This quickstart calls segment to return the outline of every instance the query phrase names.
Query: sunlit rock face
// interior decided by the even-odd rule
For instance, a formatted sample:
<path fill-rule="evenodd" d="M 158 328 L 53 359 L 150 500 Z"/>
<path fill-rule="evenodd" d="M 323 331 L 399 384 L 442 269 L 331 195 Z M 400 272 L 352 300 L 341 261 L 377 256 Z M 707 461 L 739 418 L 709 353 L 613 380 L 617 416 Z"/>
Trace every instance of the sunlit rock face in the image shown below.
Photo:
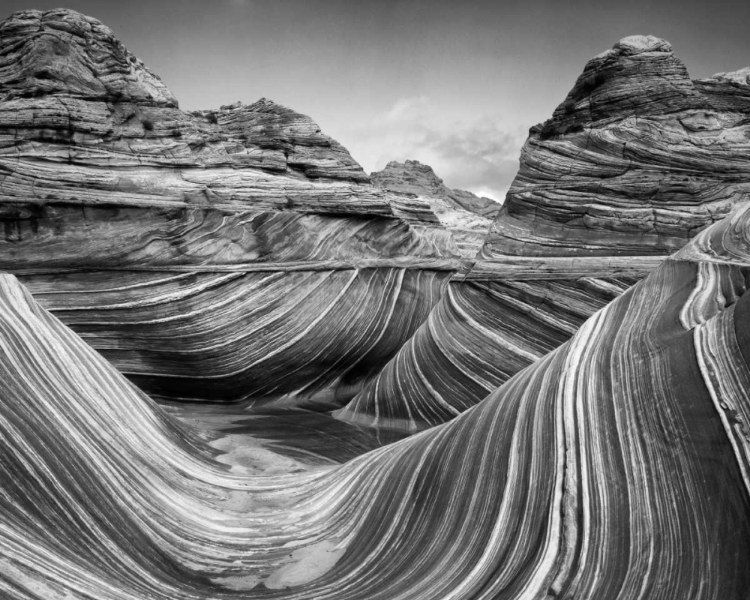
<path fill-rule="evenodd" d="M 429 166 L 414 160 L 408 160 L 403 163 L 390 161 L 383 170 L 371 173 L 370 177 L 374 185 L 394 193 L 393 206 L 398 207 L 407 207 L 415 200 L 422 199 L 427 202 L 440 223 L 451 232 L 462 255 L 472 259 L 482 247 L 492 220 L 500 209 L 500 204 L 488 198 L 477 196 L 470 192 L 448 188 Z"/>
<path fill-rule="evenodd" d="M 386 363 L 425 319 L 450 274 L 465 267 L 454 241 L 425 201 L 413 200 L 408 211 L 394 208 L 391 194 L 372 185 L 356 161 L 309 118 L 265 99 L 246 105 L 238 103 L 208 111 L 182 112 L 166 86 L 98 21 L 69 10 L 17 12 L 0 24 L 0 164 L 2 236 L 0 240 L 0 269 L 17 274 L 39 299 L 120 369 L 154 395 L 191 400 L 248 400 L 289 403 L 345 402 Z"/>
<path fill-rule="evenodd" d="M 456 275 L 428 319 L 383 371 L 338 416 L 345 420 L 415 431 L 446 421 L 475 404 L 510 377 L 568 339 L 587 318 L 632 285 L 708 224 L 720 219 L 738 203 L 750 200 L 750 134 L 748 69 L 693 82 L 667 42 L 648 36 L 634 36 L 623 40 L 588 63 L 567 98 L 545 124 L 533 128 L 522 152 L 520 170 L 469 274 Z"/>
<path fill-rule="evenodd" d="M 233 598 L 359 599 L 490 598 L 662 599 L 740 600 L 750 587 L 750 446 L 745 425 L 750 417 L 750 292 L 750 207 L 746 205 L 711 227 L 647 277 L 586 321 L 571 339 L 514 377 L 453 421 L 333 467 L 286 466 L 290 475 L 256 476 L 243 467 L 216 462 L 216 451 L 196 432 L 173 419 L 32 298 L 12 275 L 0 275 L 0 582 L 2 596 L 10 599 L 83 597 L 110 600 Z"/>

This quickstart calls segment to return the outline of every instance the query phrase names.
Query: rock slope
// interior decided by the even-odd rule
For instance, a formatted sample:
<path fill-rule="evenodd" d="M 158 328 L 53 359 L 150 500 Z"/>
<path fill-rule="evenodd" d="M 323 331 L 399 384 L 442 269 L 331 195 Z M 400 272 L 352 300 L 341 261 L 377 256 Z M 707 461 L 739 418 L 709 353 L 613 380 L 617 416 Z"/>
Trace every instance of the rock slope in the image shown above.
<path fill-rule="evenodd" d="M 371 174 L 372 183 L 376 186 L 396 194 L 393 204 L 398 208 L 405 207 L 416 199 L 422 199 L 428 203 L 439 222 L 451 232 L 462 255 L 468 258 L 473 258 L 482 246 L 491 223 L 501 205 L 488 198 L 480 197 L 466 191 L 449 189 L 437 176 L 431 167 L 412 160 L 408 160 L 403 163 L 390 161 L 383 170 Z"/>
<path fill-rule="evenodd" d="M 323 402 L 346 400 L 392 356 L 427 315 L 447 277 L 463 265 L 450 233 L 440 226 L 426 202 L 411 202 L 411 211 L 394 211 L 391 195 L 371 185 L 368 177 L 342 146 L 322 133 L 312 119 L 264 99 L 249 105 L 238 103 L 210 111 L 182 112 L 168 88 L 100 22 L 70 10 L 17 12 L 0 24 L 0 217 L 4 234 L 0 239 L 0 269 L 17 274 L 39 299 L 117 366 L 153 394 L 188 399 L 283 401 L 314 395 Z"/>
<path fill-rule="evenodd" d="M 724 216 L 738 200 L 746 198 L 750 188 L 748 97 L 750 90 L 746 71 L 693 82 L 668 43 L 652 36 L 635 36 L 623 39 L 611 49 L 590 60 L 567 97 L 547 122 L 532 129 L 522 152 L 521 167 L 484 248 L 484 256 L 588 256 L 666 254 L 677 250 L 697 231 Z"/>
<path fill-rule="evenodd" d="M 693 82 L 667 42 L 652 37 L 634 35 L 589 62 L 566 99 L 544 125 L 532 128 L 522 153 L 519 173 L 470 273 L 456 276 L 427 321 L 382 372 L 338 416 L 355 422 L 417 430 L 446 421 L 482 399 L 510 377 L 568 339 L 586 319 L 650 271 L 658 263 L 709 224 L 722 218 L 734 205 L 750 200 L 750 130 L 747 70 Z"/>
<path fill-rule="evenodd" d="M 37 305 L 12 276 L 0 276 L 0 546 L 0 592 L 9 599 L 84 597 L 112 600 L 230 598 L 363 599 L 378 600 L 436 598 L 474 599 L 521 598 L 740 600 L 750 585 L 750 475 L 750 446 L 745 425 L 750 417 L 750 292 L 750 206 L 746 205 L 712 227 L 637 285 L 590 318 L 571 339 L 449 423 L 363 455 L 341 466 L 282 476 L 252 476 L 212 461 L 210 448 L 191 431 L 174 421 L 50 314 Z"/>
<path fill-rule="evenodd" d="M 390 191 L 442 199 L 454 206 L 488 218 L 494 218 L 500 209 L 501 204 L 489 198 L 479 196 L 467 191 L 448 188 L 429 165 L 423 164 L 415 160 L 408 160 L 404 162 L 390 161 L 382 171 L 377 171 L 369 174 L 374 185 Z"/>
<path fill-rule="evenodd" d="M 479 260 L 466 264 L 424 199 L 407 197 L 394 203 L 389 193 L 372 186 L 351 157 L 305 117 L 266 101 L 191 114 L 181 112 L 165 86 L 93 19 L 62 10 L 18 12 L 0 26 L 0 156 L 2 239 L 0 279 L 0 597 L 16 600 L 87 597 L 105 600 L 252 598 L 406 600 L 528 598 L 741 600 L 750 588 L 750 438 L 750 205 L 747 201 L 747 79 L 742 71 L 690 83 L 665 41 L 630 37 L 590 63 L 585 72 L 611 69 L 611 79 L 578 80 L 570 102 L 530 135 L 510 203 L 498 216 Z M 238 447 L 239 432 L 195 431 L 136 387 L 153 395 L 182 400 L 247 400 L 253 407 L 336 406 L 353 397 L 341 418 L 410 431 L 438 426 L 379 448 L 379 429 L 340 465 L 292 459 L 272 444 Z M 607 138 L 625 130 L 631 167 L 611 174 L 626 152 Z M 636 225 L 636 208 L 652 210 L 653 222 Z M 644 194 L 659 176 L 667 182 L 659 194 Z M 345 442 L 320 430 L 320 444 Z"/>

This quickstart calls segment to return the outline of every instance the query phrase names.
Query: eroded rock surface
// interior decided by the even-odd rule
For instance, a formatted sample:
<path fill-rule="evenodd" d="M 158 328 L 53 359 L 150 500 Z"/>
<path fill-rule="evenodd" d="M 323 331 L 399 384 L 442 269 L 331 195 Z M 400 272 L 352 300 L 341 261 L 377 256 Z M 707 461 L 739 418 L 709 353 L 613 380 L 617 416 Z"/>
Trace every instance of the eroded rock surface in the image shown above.
<path fill-rule="evenodd" d="M 522 153 L 520 170 L 510 189 L 501 213 L 493 226 L 482 254 L 488 258 L 507 256 L 589 256 L 667 254 L 678 249 L 699 230 L 725 216 L 738 201 L 745 199 L 750 191 L 750 125 L 747 114 L 750 86 L 742 72 L 694 82 L 667 42 L 651 36 L 633 36 L 622 40 L 611 49 L 590 60 L 569 94 L 546 123 L 532 128 Z"/>
<path fill-rule="evenodd" d="M 489 198 L 478 196 L 468 191 L 448 188 L 429 165 L 423 164 L 415 160 L 408 160 L 404 162 L 390 161 L 383 170 L 371 173 L 372 182 L 377 186 L 390 191 L 442 199 L 452 205 L 488 218 L 494 218 L 499 210 L 501 204 Z"/>
<path fill-rule="evenodd" d="M 450 273 L 464 266 L 451 234 L 442 227 L 426 202 L 414 200 L 411 212 L 395 210 L 389 193 L 373 186 L 356 161 L 309 118 L 265 99 L 249 105 L 238 103 L 207 111 L 183 112 L 165 85 L 99 22 L 74 11 L 19 11 L 0 24 L 0 209 L 0 268 L 19 275 L 37 297 L 120 369 L 154 395 L 191 400 L 241 400 L 307 402 L 312 395 L 325 405 L 344 402 L 381 368 L 425 318 Z"/>
<path fill-rule="evenodd" d="M 488 198 L 480 197 L 466 191 L 449 189 L 435 173 L 431 167 L 414 160 L 408 160 L 403 163 L 390 161 L 383 170 L 371 174 L 372 183 L 376 186 L 396 194 L 392 202 L 397 211 L 409 211 L 412 203 L 422 200 L 428 204 L 438 221 L 451 232 L 462 255 L 468 258 L 473 258 L 484 243 L 491 221 L 500 209 L 500 204 Z M 428 215 L 424 220 L 430 220 Z"/>
<path fill-rule="evenodd" d="M 0 275 L 0 549 L 0 593 L 10 599 L 84 597 L 111 600 L 234 598 L 356 599 L 453 598 L 462 600 L 567 597 L 581 600 L 655 598 L 742 599 L 750 585 L 750 477 L 750 446 L 745 425 L 750 417 L 750 292 L 750 208 L 746 205 L 710 228 L 625 294 L 591 317 L 570 340 L 508 381 L 486 399 L 451 422 L 355 458 L 340 466 L 299 469 L 287 476 L 256 476 L 251 469 L 215 462 L 212 447 L 136 389 L 68 329 L 37 304 L 12 275 Z"/>
<path fill-rule="evenodd" d="M 455 417 L 517 373 L 569 338 L 588 317 L 627 289 L 706 226 L 718 220 L 739 203 L 750 201 L 750 124 L 747 101 L 750 88 L 747 69 L 693 82 L 667 42 L 650 36 L 632 36 L 588 62 L 569 95 L 544 125 L 533 127 L 522 152 L 520 170 L 469 274 L 456 275 L 429 318 L 385 369 L 338 416 L 354 422 L 419 430 Z"/>

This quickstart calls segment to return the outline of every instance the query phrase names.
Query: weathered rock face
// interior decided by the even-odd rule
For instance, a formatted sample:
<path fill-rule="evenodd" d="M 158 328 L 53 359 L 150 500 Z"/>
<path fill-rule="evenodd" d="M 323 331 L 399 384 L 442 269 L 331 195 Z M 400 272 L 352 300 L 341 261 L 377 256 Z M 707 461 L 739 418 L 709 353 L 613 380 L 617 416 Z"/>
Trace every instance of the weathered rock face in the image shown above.
<path fill-rule="evenodd" d="M 190 114 L 177 110 L 177 100 L 156 75 L 120 43 L 108 28 L 96 20 L 69 10 L 21 11 L 0 23 L 0 84 L 4 93 L 0 114 L 7 143 L 8 129 L 17 128 L 12 142 L 22 146 L 21 158 L 45 157 L 59 171 L 66 171 L 66 166 L 100 168 L 106 165 L 119 170 L 152 167 L 156 173 L 143 169 L 142 178 L 97 182 L 124 203 L 190 203 L 233 208 L 282 194 L 278 192 L 248 189 L 257 178 L 239 167 L 256 167 L 270 173 L 339 180 L 351 183 L 365 183 L 370 180 L 344 148 L 323 133 L 311 119 L 263 98 L 248 107 L 238 103 L 213 111 L 201 111 Z M 346 206 L 350 190 L 329 190 L 341 197 L 319 207 L 308 199 L 298 208 L 391 215 L 382 196 L 360 199 L 357 207 Z M 215 167 L 202 179 L 177 186 L 170 180 L 159 183 L 158 168 L 166 166 L 178 168 Z M 273 207 L 288 207 L 296 193 L 314 196 L 325 192 L 300 180 L 301 188 L 289 183 L 289 196 Z M 51 156 L 49 144 L 60 144 L 67 153 Z M 34 197 L 44 201 L 52 191 L 45 186 Z M 235 176 L 222 184 L 222 177 L 231 174 L 235 170 Z M 84 172 L 77 179 L 87 183 Z"/>
<path fill-rule="evenodd" d="M 106 101 L 116 98 L 121 101 L 163 107 L 177 107 L 177 101 L 161 80 L 119 42 L 108 28 L 98 21 L 75 12 L 63 9 L 43 12 L 33 10 L 18 12 L 0 24 L 0 78 L 6 101 L 15 98 L 27 98 L 50 94 L 61 94 L 93 101 Z"/>
<path fill-rule="evenodd" d="M 192 114 L 180 112 L 168 91 L 97 22 L 69 11 L 20 12 L 2 25 L 0 78 L 13 92 L 0 102 L 0 204 L 4 230 L 0 254 L 0 285 L 0 596 L 17 600 L 80 597 L 108 600 L 250 598 L 358 600 L 535 598 L 740 600 L 750 587 L 750 444 L 746 425 L 750 417 L 750 203 L 745 202 L 747 99 L 743 71 L 687 85 L 666 43 L 648 38 L 627 39 L 590 64 L 619 73 L 600 107 L 591 88 L 587 118 L 583 101 L 530 135 L 510 208 L 501 211 L 482 258 L 462 271 L 449 235 L 421 196 L 393 198 L 370 184 L 355 162 L 307 118 L 266 101 Z M 356 459 L 322 466 L 257 445 L 233 446 L 239 433 L 195 432 L 135 387 L 133 380 L 154 395 L 183 400 L 245 400 L 277 406 L 335 406 L 353 397 L 342 418 L 410 430 L 454 420 L 365 454 L 384 442 L 334 437 Z M 654 225 L 639 241 L 631 222 L 656 174 L 675 178 L 682 168 L 693 185 L 671 183 L 652 198 Z M 627 154 L 603 139 L 625 130 L 633 173 L 606 171 Z M 735 203 L 732 214 L 702 231 L 676 255 L 662 256 Z M 604 238 L 624 197 L 623 226 Z M 544 179 L 544 155 L 551 173 L 566 163 L 565 177 Z M 596 168 L 600 166 L 601 203 L 591 194 Z M 667 140 L 675 140 L 674 164 L 668 165 Z M 595 219 L 567 218 L 584 207 Z M 582 142 L 579 117 L 593 142 Z M 645 95 L 624 100 L 630 89 Z"/>
<path fill-rule="evenodd" d="M 691 81 L 683 64 L 675 57 L 668 42 L 649 36 L 635 36 L 622 40 L 610 50 L 590 60 L 568 96 L 544 125 L 532 128 L 521 158 L 521 167 L 482 252 L 488 258 L 503 256 L 588 256 L 664 254 L 675 251 L 703 227 L 723 217 L 735 203 L 750 194 L 750 124 L 747 120 L 749 85 L 743 71 L 696 82 Z"/>
<path fill-rule="evenodd" d="M 750 417 L 750 292 L 750 208 L 746 205 L 722 222 L 712 226 L 640 283 L 590 318 L 573 338 L 507 382 L 477 406 L 444 425 L 334 467 L 298 468 L 288 477 L 258 477 L 209 459 L 213 449 L 134 387 L 55 318 L 38 306 L 11 275 L 0 276 L 0 527 L 0 590 L 7 599 L 86 597 L 110 600 L 233 598 L 359 599 L 388 600 L 402 598 L 510 599 L 556 597 L 582 600 L 652 598 L 742 599 L 750 586 L 750 476 L 750 446 L 745 425 Z"/>
<path fill-rule="evenodd" d="M 750 67 L 733 72 L 719 73 L 709 78 L 701 80 L 695 80 L 693 83 L 700 92 L 709 98 L 711 106 L 722 111 L 750 114 Z"/>
<path fill-rule="evenodd" d="M 520 171 L 470 273 L 456 276 L 427 321 L 376 379 L 368 384 L 338 416 L 352 422 L 417 430 L 444 422 L 472 406 L 512 376 L 569 338 L 592 314 L 632 285 L 709 223 L 719 219 L 736 204 L 750 200 L 750 130 L 747 69 L 693 83 L 666 41 L 636 35 L 625 39 L 588 63 L 573 89 L 548 122 L 532 129 L 522 154 Z"/>
<path fill-rule="evenodd" d="M 408 160 L 404 163 L 392 161 L 387 164 L 384 170 L 371 173 L 372 184 L 396 194 L 392 202 L 396 210 L 408 211 L 412 202 L 422 200 L 428 204 L 437 221 L 451 232 L 462 255 L 468 258 L 473 258 L 482 246 L 491 222 L 500 208 L 500 204 L 488 198 L 480 197 L 466 191 L 449 189 L 437 176 L 431 167 L 412 160 Z"/>
<path fill-rule="evenodd" d="M 494 218 L 501 207 L 500 203 L 489 198 L 477 196 L 469 191 L 448 188 L 429 165 L 423 164 L 415 160 L 407 160 L 403 163 L 391 160 L 382 171 L 373 172 L 370 176 L 374 185 L 390 191 L 442 199 L 455 206 L 488 218 Z"/>
<path fill-rule="evenodd" d="M 248 106 L 237 103 L 214 111 L 181 112 L 167 88 L 115 39 L 109 29 L 94 19 L 66 10 L 45 12 L 29 11 L 17 13 L 2 23 L 0 84 L 7 92 L 0 103 L 4 211 L 13 210 L 12 201 L 41 208 L 58 203 L 89 206 L 103 204 L 127 207 L 210 209 L 236 213 L 244 211 L 290 211 L 294 214 L 380 216 L 395 220 L 387 194 L 369 185 L 368 177 L 342 146 L 322 133 L 312 119 L 264 99 Z M 51 47 L 59 49 L 53 59 L 48 54 Z M 401 254 L 412 256 L 414 248 L 406 248 Z M 422 255 L 435 254 L 435 247 Z"/>
<path fill-rule="evenodd" d="M 312 119 L 264 99 L 250 105 L 234 104 L 212 111 L 182 112 L 170 91 L 99 22 L 69 10 L 19 12 L 0 24 L 0 197 L 0 269 L 17 274 L 45 305 L 72 326 L 119 368 L 154 394 L 185 399 L 243 400 L 252 397 L 260 401 L 313 395 L 323 402 L 347 400 L 392 356 L 427 315 L 447 277 L 462 264 L 450 233 L 442 228 L 426 202 L 412 201 L 413 214 L 394 211 L 390 194 L 369 184 L 369 178 L 341 145 L 323 134 Z"/>

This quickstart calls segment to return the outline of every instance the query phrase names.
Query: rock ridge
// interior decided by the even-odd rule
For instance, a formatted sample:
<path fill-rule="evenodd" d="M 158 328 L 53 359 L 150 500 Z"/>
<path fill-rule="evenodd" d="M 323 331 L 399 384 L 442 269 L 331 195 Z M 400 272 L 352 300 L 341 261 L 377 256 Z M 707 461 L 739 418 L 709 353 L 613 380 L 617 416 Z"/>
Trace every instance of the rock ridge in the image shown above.
<path fill-rule="evenodd" d="M 443 199 L 457 207 L 493 219 L 499 211 L 501 204 L 489 198 L 478 196 L 468 191 L 448 188 L 431 167 L 416 160 L 407 160 L 403 162 L 390 161 L 383 170 L 374 172 L 370 174 L 374 185 L 390 191 L 396 192 Z"/>
<path fill-rule="evenodd" d="M 521 155 L 520 168 L 481 253 L 485 259 L 506 256 L 664 255 L 676 251 L 701 229 L 720 219 L 750 194 L 750 122 L 747 118 L 750 90 L 744 70 L 694 82 L 668 43 L 652 36 L 630 36 L 588 62 L 569 94 L 546 123 L 532 127 Z"/>
<path fill-rule="evenodd" d="M 423 221 L 439 223 L 451 232 L 461 254 L 467 258 L 473 258 L 481 247 L 493 219 L 501 205 L 488 198 L 480 197 L 462 190 L 453 190 L 447 187 L 430 166 L 415 160 L 407 160 L 403 163 L 391 160 L 382 171 L 371 173 L 372 184 L 394 194 L 392 205 L 399 211 L 407 212 L 414 210 L 414 202 L 421 202 L 429 206 L 431 212 L 416 215 Z"/>
<path fill-rule="evenodd" d="M 149 70 L 146 65 L 126 49 L 109 28 L 97 20 L 68 9 L 57 9 L 48 11 L 30 10 L 16 12 L 0 24 L 0 83 L 7 101 L 16 97 L 32 97 L 42 94 L 63 94 L 89 100 L 115 100 L 176 108 L 177 101 L 158 76 Z"/>

